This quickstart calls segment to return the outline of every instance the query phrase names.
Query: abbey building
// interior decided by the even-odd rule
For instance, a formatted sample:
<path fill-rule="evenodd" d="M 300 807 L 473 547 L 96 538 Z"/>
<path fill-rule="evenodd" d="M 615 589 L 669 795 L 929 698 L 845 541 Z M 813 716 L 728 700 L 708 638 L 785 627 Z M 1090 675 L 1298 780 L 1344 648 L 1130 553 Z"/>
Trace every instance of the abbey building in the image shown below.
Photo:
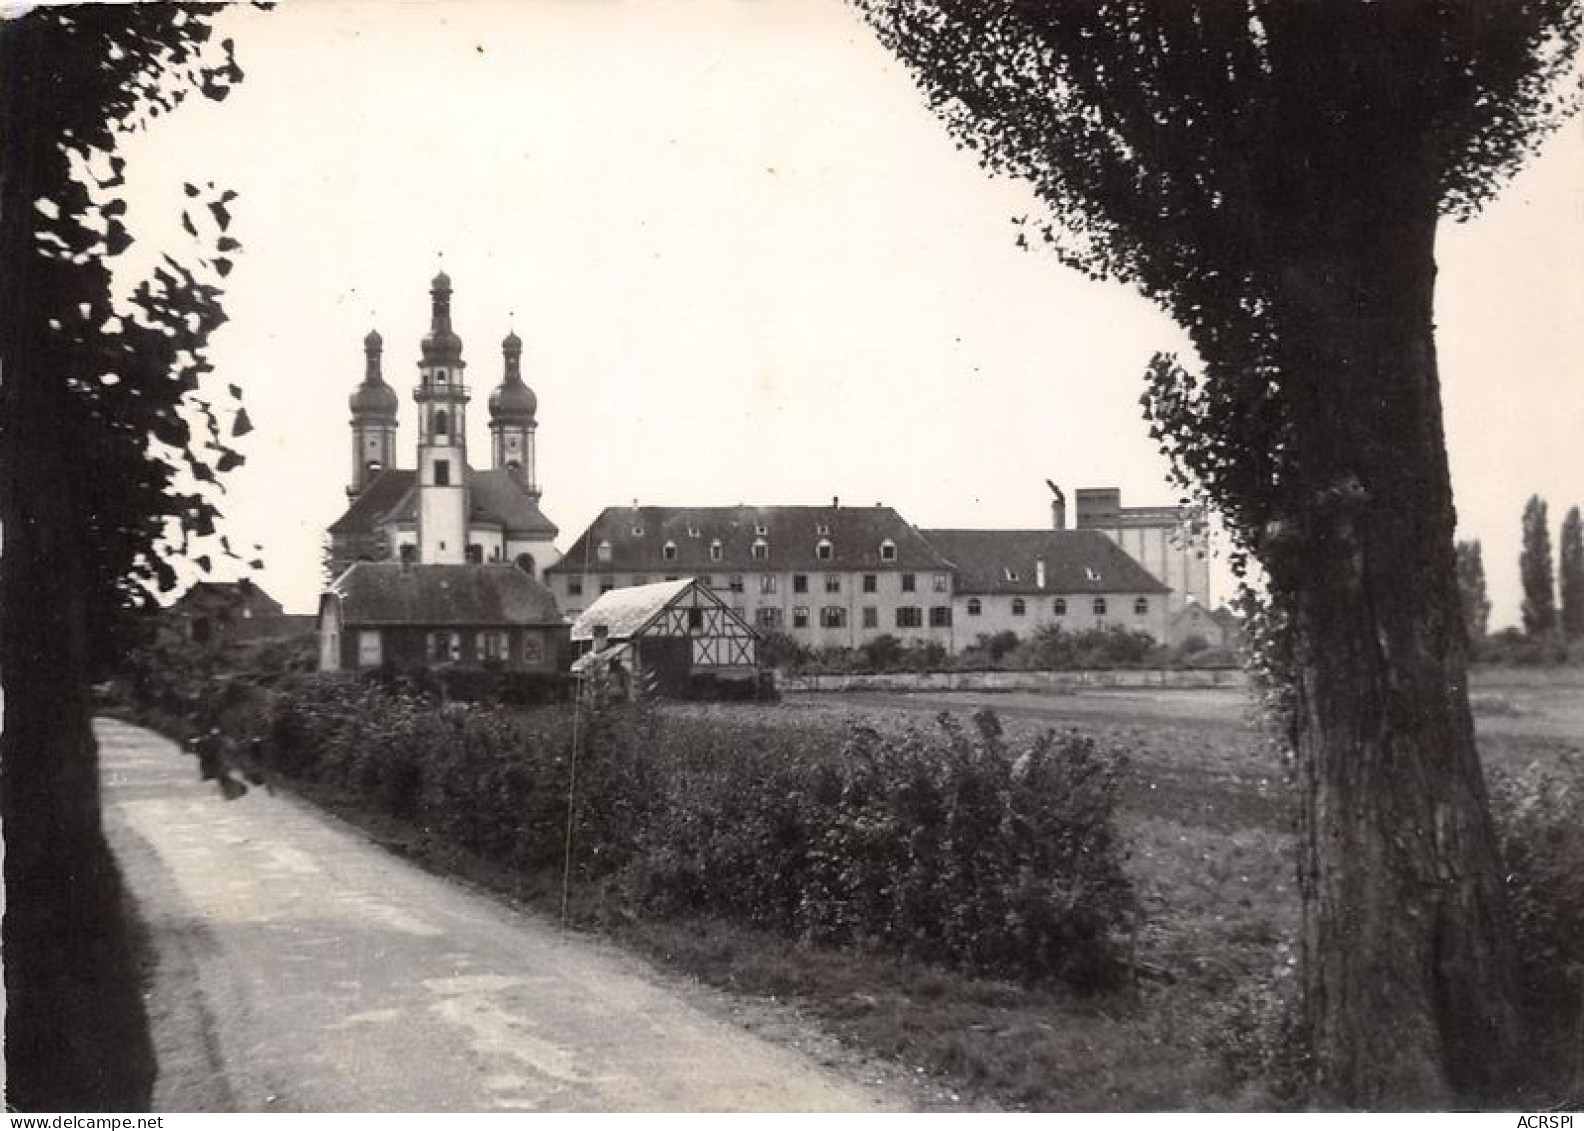
<path fill-rule="evenodd" d="M 522 377 L 522 339 L 510 332 L 502 343 L 502 379 L 487 400 L 491 452 L 488 468 L 474 468 L 467 449 L 467 411 L 472 398 L 460 339 L 451 325 L 451 279 L 442 272 L 431 283 L 431 327 L 421 340 L 417 383 L 411 394 L 418 407 L 415 468 L 398 468 L 397 394 L 383 375 L 383 340 L 377 331 L 365 337 L 365 375 L 351 397 L 351 467 L 347 509 L 329 528 L 329 565 L 332 578 L 359 561 L 443 565 L 499 563 L 517 565 L 534 578 L 560 559 L 553 543 L 559 530 L 540 510 L 541 493 L 535 465 L 536 397 Z"/>

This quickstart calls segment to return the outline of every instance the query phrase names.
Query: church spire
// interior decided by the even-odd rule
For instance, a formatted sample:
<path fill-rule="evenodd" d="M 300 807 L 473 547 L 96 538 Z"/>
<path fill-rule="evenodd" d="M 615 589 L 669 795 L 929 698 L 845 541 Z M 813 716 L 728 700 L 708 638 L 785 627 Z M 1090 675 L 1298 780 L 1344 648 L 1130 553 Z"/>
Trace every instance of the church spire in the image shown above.
<path fill-rule="evenodd" d="M 464 375 L 466 364 L 461 357 L 462 342 L 452 329 L 450 311 L 451 280 L 442 270 L 431 283 L 432 314 L 430 331 L 421 341 L 420 382 L 414 393 L 419 419 L 419 500 L 418 523 L 419 561 L 434 564 L 462 563 L 466 551 L 468 504 L 465 410 L 470 398 Z"/>
<path fill-rule="evenodd" d="M 372 331 L 364 338 L 365 372 L 363 381 L 348 399 L 352 417 L 352 472 L 347 494 L 356 497 L 381 470 L 394 466 L 396 429 L 399 400 L 394 390 L 384 381 L 381 370 L 382 340 L 377 331 Z"/>
<path fill-rule="evenodd" d="M 494 468 L 509 470 L 523 482 L 530 496 L 536 500 L 541 496 L 536 477 L 534 442 L 536 423 L 537 397 L 523 380 L 521 372 L 522 340 L 512 331 L 502 342 L 503 362 L 503 382 L 492 392 L 488 403 Z"/>

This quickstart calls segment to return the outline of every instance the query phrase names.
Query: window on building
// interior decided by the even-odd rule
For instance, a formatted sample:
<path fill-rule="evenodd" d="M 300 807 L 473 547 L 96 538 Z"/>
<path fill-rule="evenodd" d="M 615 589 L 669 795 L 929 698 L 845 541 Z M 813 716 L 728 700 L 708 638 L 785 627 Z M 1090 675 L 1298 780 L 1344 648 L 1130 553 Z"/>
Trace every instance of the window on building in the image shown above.
<path fill-rule="evenodd" d="M 1096 597 L 1093 601 L 1093 611 L 1095 616 L 1104 616 L 1107 612 L 1107 600 L 1103 597 Z"/>
<path fill-rule="evenodd" d="M 897 557 L 897 548 L 895 543 L 888 539 L 881 543 L 880 548 L 880 559 L 884 562 L 894 562 Z"/>
<path fill-rule="evenodd" d="M 722 561 L 723 551 L 722 543 L 717 539 L 710 544 L 709 551 L 710 561 Z"/>
<path fill-rule="evenodd" d="M 1144 597 L 1140 597 L 1135 600 L 1134 607 L 1134 611 L 1136 615 L 1147 615 L 1149 611 L 1149 600 Z"/>
<path fill-rule="evenodd" d="M 943 573 L 936 573 L 933 577 L 933 591 L 937 593 L 946 593 L 949 589 L 949 579 L 947 574 Z"/>
<path fill-rule="evenodd" d="M 966 611 L 969 616 L 980 616 L 982 613 L 982 603 L 979 598 L 975 597 L 969 599 L 966 603 Z"/>
<path fill-rule="evenodd" d="M 485 631 L 480 636 L 480 642 L 482 658 L 487 661 L 502 661 L 508 658 L 508 639 L 505 631 Z"/>
<path fill-rule="evenodd" d="M 755 613 L 755 626 L 762 630 L 779 630 L 783 623 L 783 610 L 778 607 L 759 607 Z"/>
<path fill-rule="evenodd" d="M 697 525 L 690 523 L 687 527 L 687 535 L 691 538 L 696 538 L 700 536 L 700 531 Z"/>
<path fill-rule="evenodd" d="M 895 625 L 899 628 L 915 628 L 922 627 L 922 613 L 919 606 L 898 606 L 895 612 Z"/>
<path fill-rule="evenodd" d="M 842 628 L 846 626 L 847 610 L 841 606 L 823 606 L 820 611 L 820 623 L 822 628 Z"/>
<path fill-rule="evenodd" d="M 767 560 L 769 555 L 769 545 L 767 541 L 762 538 L 758 538 L 752 545 L 751 550 L 752 557 L 757 560 Z"/>
<path fill-rule="evenodd" d="M 1065 598 L 1058 597 L 1053 600 L 1053 616 L 1062 617 L 1067 614 L 1067 602 Z"/>
<path fill-rule="evenodd" d="M 827 540 L 822 540 L 817 543 L 815 548 L 817 560 L 826 561 L 832 560 L 833 556 L 833 544 Z"/>
<path fill-rule="evenodd" d="M 451 662 L 459 660 L 461 656 L 461 641 L 459 633 L 448 631 L 432 631 L 428 635 L 429 655 L 431 662 Z"/>
<path fill-rule="evenodd" d="M 445 384 L 447 380 L 447 371 L 443 369 L 436 371 L 436 379 L 438 383 Z"/>
<path fill-rule="evenodd" d="M 678 550 L 676 544 L 671 541 L 667 541 L 662 548 L 662 556 L 664 560 L 675 560 L 677 556 Z"/>
<path fill-rule="evenodd" d="M 568 596 L 576 597 L 583 595 L 583 577 L 570 575 L 566 579 L 566 589 Z"/>
<path fill-rule="evenodd" d="M 443 408 L 435 412 L 433 418 L 433 431 L 435 436 L 439 438 L 447 438 L 449 431 L 449 416 Z"/>
<path fill-rule="evenodd" d="M 827 573 L 824 579 L 824 588 L 826 593 L 832 594 L 841 592 L 841 578 L 840 574 L 834 573 Z"/>
<path fill-rule="evenodd" d="M 407 564 L 411 564 L 416 563 L 418 555 L 418 549 L 416 545 L 412 543 L 402 543 L 399 548 L 399 558 L 402 563 Z"/>
<path fill-rule="evenodd" d="M 538 632 L 528 631 L 520 633 L 521 662 L 528 666 L 537 666 L 543 664 L 544 660 L 543 638 Z"/>
<path fill-rule="evenodd" d="M 1020 617 L 1026 615 L 1026 602 L 1022 597 L 1012 598 L 1011 605 L 1011 615 Z"/>
<path fill-rule="evenodd" d="M 794 574 L 792 580 L 792 589 L 794 593 L 806 593 L 808 590 L 808 578 L 806 574 Z"/>
<path fill-rule="evenodd" d="M 808 608 L 803 606 L 794 606 L 792 613 L 793 628 L 797 629 L 808 628 L 809 616 Z"/>
<path fill-rule="evenodd" d="M 471 543 L 467 545 L 465 552 L 465 560 L 471 564 L 482 564 L 483 560 L 483 548 L 481 544 L 475 543 Z"/>
<path fill-rule="evenodd" d="M 606 562 L 610 561 L 612 556 L 612 548 L 611 543 L 607 540 L 601 540 L 596 547 L 596 556 L 599 561 Z"/>
<path fill-rule="evenodd" d="M 1085 573 L 1087 580 L 1094 582 L 1102 581 L 1102 576 L 1099 570 L 1092 567 L 1085 567 Z"/>
<path fill-rule="evenodd" d="M 878 627 L 878 608 L 874 606 L 866 606 L 861 609 L 862 623 L 862 627 L 866 629 L 874 629 Z"/>
<path fill-rule="evenodd" d="M 687 609 L 688 615 L 687 619 L 689 630 L 693 632 L 702 631 L 704 623 L 703 609 L 696 607 Z"/>
<path fill-rule="evenodd" d="M 446 486 L 450 485 L 449 460 L 437 460 L 433 463 L 434 485 L 439 486 Z"/>
<path fill-rule="evenodd" d="M 931 627 L 950 627 L 952 623 L 952 610 L 950 606 L 932 606 L 929 611 L 929 622 Z"/>
<path fill-rule="evenodd" d="M 742 575 L 731 575 L 729 579 L 728 586 L 731 593 L 744 593 L 744 580 Z"/>
<path fill-rule="evenodd" d="M 383 661 L 381 633 L 377 630 L 363 630 L 358 633 L 358 666 L 363 667 L 379 667 Z"/>
<path fill-rule="evenodd" d="M 760 591 L 762 595 L 770 595 L 777 593 L 777 576 L 773 574 L 765 574 L 760 576 Z"/>
<path fill-rule="evenodd" d="M 873 574 L 864 574 L 862 578 L 862 592 L 867 593 L 873 593 L 877 592 L 877 575 Z"/>
<path fill-rule="evenodd" d="M 1003 570 L 1003 579 L 1008 582 L 1015 582 L 1019 580 L 1019 575 L 1018 571 L 1006 566 Z"/>
<path fill-rule="evenodd" d="M 912 573 L 903 573 L 901 576 L 901 590 L 904 592 L 912 592 L 916 591 L 916 575 Z"/>
<path fill-rule="evenodd" d="M 601 594 L 612 591 L 615 587 L 615 579 L 611 576 L 602 576 L 599 583 Z"/>

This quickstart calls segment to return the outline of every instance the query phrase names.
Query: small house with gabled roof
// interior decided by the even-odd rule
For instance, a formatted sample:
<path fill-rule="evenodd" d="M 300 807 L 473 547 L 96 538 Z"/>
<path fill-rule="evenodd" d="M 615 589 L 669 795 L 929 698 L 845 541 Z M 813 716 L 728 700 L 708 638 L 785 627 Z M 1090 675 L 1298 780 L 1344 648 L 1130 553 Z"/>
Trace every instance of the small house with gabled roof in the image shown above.
<path fill-rule="evenodd" d="M 577 617 L 570 630 L 573 647 L 585 650 L 572 667 L 577 674 L 618 663 L 625 667 L 635 687 L 652 685 L 660 694 L 685 694 L 700 677 L 732 681 L 757 681 L 757 632 L 698 579 L 687 578 L 616 589 L 602 595 Z"/>
<path fill-rule="evenodd" d="M 327 671 L 367 669 L 388 665 L 407 670 L 442 667 L 497 667 L 503 670 L 549 673 L 565 670 L 568 628 L 550 591 L 521 568 L 507 565 L 439 565 L 357 562 L 340 575 L 322 597 L 319 611 L 320 669 Z"/>

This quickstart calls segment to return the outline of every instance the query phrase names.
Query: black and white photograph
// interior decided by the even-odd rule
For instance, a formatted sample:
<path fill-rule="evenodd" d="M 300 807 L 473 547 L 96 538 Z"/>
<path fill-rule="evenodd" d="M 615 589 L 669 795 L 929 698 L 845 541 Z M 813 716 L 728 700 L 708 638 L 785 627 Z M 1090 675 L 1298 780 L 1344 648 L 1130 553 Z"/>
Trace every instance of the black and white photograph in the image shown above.
<path fill-rule="evenodd" d="M 3 831 L 4 1094 L 8 1113 L 120 1113 L 118 1128 L 164 1128 L 163 1113 L 1504 1113 L 1500 1126 L 1571 1128 L 1584 1089 L 1584 0 L 315 0 L 0 4 L 0 827 Z"/>

